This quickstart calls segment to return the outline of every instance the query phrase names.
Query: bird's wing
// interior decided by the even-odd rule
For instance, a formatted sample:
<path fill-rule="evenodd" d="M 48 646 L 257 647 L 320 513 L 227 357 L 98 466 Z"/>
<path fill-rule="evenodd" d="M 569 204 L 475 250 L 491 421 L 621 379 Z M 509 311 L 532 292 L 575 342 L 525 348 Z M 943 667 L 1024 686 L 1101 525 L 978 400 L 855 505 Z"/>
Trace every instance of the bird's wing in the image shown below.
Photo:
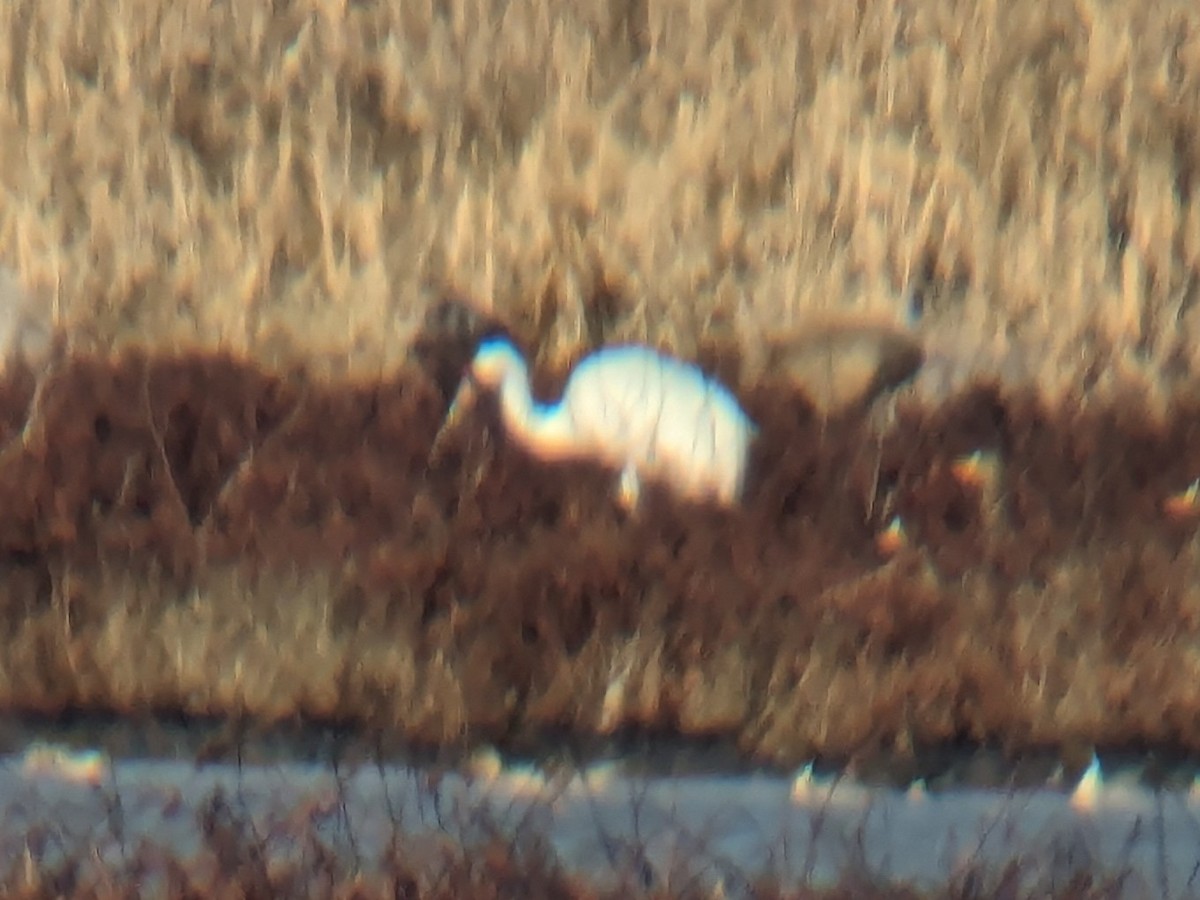
<path fill-rule="evenodd" d="M 640 464 L 653 450 L 656 424 L 664 403 L 661 364 L 651 351 L 636 346 L 601 350 L 581 362 L 569 382 L 563 403 L 581 440 L 586 441 L 596 454 L 610 462 L 622 464 L 634 458 Z"/>

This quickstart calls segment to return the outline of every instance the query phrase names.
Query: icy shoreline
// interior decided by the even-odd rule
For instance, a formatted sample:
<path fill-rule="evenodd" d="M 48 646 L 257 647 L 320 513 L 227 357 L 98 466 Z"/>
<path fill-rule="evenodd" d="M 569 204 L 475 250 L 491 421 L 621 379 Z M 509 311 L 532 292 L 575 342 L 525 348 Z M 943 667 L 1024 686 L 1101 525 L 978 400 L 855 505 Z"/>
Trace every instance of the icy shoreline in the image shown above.
<path fill-rule="evenodd" d="M 257 845 L 266 867 L 302 863 L 318 844 L 356 871 L 371 872 L 401 844 L 407 857 L 436 868 L 440 848 L 456 846 L 470 853 L 499 838 L 524 852 L 545 853 L 563 869 L 599 885 L 676 890 L 699 883 L 730 896 L 742 895 L 764 875 L 784 887 L 831 887 L 846 876 L 934 891 L 967 879 L 1000 878 L 1014 863 L 1022 890 L 1057 893 L 1079 875 L 1119 880 L 1118 896 L 1187 895 L 1194 891 L 1200 859 L 1200 798 L 1194 790 L 1153 790 L 1135 783 L 1103 785 L 1091 770 L 1075 790 L 898 789 L 814 778 L 808 771 L 792 779 L 769 775 L 630 776 L 614 764 L 601 764 L 551 777 L 525 765 L 505 767 L 491 756 L 466 769 L 439 773 L 400 765 L 292 763 L 196 765 L 182 761 L 121 760 L 42 746 L 0 761 L 0 859 L 51 869 L 73 855 L 120 871 L 136 855 L 148 885 L 163 875 L 149 859 L 173 858 L 204 866 L 222 864 L 214 853 L 213 829 L 234 830 Z"/>

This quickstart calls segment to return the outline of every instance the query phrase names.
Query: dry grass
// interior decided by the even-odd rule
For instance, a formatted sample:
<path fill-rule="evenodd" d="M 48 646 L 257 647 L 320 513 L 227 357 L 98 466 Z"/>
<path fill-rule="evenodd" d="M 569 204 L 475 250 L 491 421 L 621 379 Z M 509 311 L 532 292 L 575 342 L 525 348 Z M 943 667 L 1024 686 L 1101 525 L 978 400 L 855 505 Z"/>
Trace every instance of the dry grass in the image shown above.
<path fill-rule="evenodd" d="M 429 299 L 455 287 L 502 315 L 545 357 L 562 359 L 599 340 L 638 338 L 691 354 L 711 339 L 749 343 L 816 310 L 849 309 L 900 320 L 915 299 L 942 358 L 928 381 L 934 388 L 978 368 L 1036 380 L 1054 397 L 1081 377 L 1097 388 L 1112 380 L 1165 386 L 1200 367 L 1200 202 L 1200 11 L 1187 0 L 1149 4 L 1023 0 L 966 5 L 948 0 L 778 5 L 764 2 L 459 0 L 436 4 L 296 0 L 268 5 L 155 0 L 12 1 L 0 8 L 0 259 L 19 271 L 78 342 L 218 346 L 272 361 L 299 355 L 372 371 L 397 363 Z"/>

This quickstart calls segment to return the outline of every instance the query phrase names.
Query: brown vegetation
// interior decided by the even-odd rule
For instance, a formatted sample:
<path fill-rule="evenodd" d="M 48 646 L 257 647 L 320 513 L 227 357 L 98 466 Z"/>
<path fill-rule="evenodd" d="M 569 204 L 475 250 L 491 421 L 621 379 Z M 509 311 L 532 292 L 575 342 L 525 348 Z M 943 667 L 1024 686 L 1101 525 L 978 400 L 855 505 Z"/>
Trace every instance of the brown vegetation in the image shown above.
<path fill-rule="evenodd" d="M 353 722 L 436 746 L 481 738 L 520 742 L 560 729 L 584 735 L 637 726 L 735 737 L 746 754 L 786 764 L 967 739 L 1021 748 L 1130 743 L 1199 749 L 1200 557 L 1195 518 L 1168 516 L 1163 503 L 1188 482 L 1200 450 L 1200 402 L 1183 398 L 1165 425 L 1131 405 L 1051 415 L 1032 390 L 981 385 L 937 408 L 902 399 L 884 431 L 862 412 L 825 418 L 790 389 L 761 387 L 744 398 L 761 431 L 745 505 L 733 512 L 687 507 L 652 489 L 644 512 L 626 517 L 613 501 L 613 474 L 586 463 L 547 466 L 507 444 L 482 408 L 429 452 L 446 410 L 446 392 L 421 367 L 409 366 L 389 382 L 325 381 L 302 370 L 275 374 L 225 356 L 129 354 L 112 358 L 65 357 L 39 381 L 23 369 L 5 381 L 0 478 L 3 644 L 0 660 L 0 707 L 44 713 L 76 707 Z M 890 558 L 878 550 L 878 537 L 898 515 L 907 540 Z M 972 480 L 955 468 L 975 450 L 993 456 Z"/>

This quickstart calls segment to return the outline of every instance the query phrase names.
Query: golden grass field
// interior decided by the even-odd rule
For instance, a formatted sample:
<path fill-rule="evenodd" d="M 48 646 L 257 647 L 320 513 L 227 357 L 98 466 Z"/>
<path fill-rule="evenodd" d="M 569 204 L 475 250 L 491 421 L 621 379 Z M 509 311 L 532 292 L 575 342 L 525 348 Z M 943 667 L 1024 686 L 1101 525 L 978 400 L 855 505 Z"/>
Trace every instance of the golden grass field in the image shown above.
<path fill-rule="evenodd" d="M 1089 387 L 1144 382 L 1158 400 L 1200 362 L 1200 9 L 1188 0 L 1126 4 L 1076 0 L 767 3 L 706 0 L 359 2 L 208 3 L 201 0 L 13 0 L 0 8 L 0 261 L 17 271 L 59 325 L 83 346 L 138 343 L 223 349 L 270 362 L 298 357 L 369 373 L 395 366 L 430 300 L 453 289 L 505 320 L 544 359 L 563 360 L 598 342 L 637 338 L 689 355 L 713 339 L 751 347 L 776 329 L 834 309 L 901 321 L 914 297 L 926 313 L 922 331 L 952 377 L 980 370 L 1033 379 L 1053 397 L 1089 374 Z"/>

